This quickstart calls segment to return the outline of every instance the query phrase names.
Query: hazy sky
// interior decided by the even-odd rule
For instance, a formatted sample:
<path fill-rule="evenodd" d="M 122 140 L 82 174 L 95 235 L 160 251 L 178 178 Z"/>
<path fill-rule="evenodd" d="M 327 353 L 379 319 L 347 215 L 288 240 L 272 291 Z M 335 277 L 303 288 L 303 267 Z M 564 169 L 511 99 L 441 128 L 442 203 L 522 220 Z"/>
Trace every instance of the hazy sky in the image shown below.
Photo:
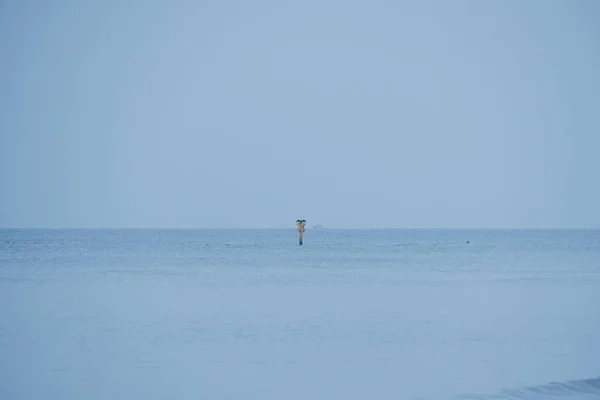
<path fill-rule="evenodd" d="M 600 227 L 600 2 L 596 0 L 416 1 L 281 1 L 64 0 L 50 1 L 0 0 L 0 227 L 294 227 L 297 217 L 328 227 Z"/>

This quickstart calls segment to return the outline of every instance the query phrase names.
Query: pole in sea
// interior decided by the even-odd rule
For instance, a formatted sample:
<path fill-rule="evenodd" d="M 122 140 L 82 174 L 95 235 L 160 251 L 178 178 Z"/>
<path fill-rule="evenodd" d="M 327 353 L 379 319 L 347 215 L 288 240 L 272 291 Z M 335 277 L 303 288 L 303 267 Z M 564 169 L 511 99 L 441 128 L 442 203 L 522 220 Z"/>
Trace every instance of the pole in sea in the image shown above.
<path fill-rule="evenodd" d="M 306 221 L 302 219 L 299 219 L 296 221 L 297 225 L 297 230 L 299 234 L 299 245 L 302 245 L 303 243 L 303 234 L 305 231 L 305 229 Z"/>

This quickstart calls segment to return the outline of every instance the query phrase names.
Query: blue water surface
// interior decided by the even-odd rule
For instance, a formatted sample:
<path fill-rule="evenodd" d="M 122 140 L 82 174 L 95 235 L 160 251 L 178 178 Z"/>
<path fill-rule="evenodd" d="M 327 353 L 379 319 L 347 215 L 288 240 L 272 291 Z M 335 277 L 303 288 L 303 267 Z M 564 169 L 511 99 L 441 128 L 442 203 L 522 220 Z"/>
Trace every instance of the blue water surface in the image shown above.
<path fill-rule="evenodd" d="M 600 398 L 600 230 L 355 230 L 307 229 L 303 246 L 299 246 L 294 228 L 287 230 L 0 230 L 0 400 L 60 399 L 64 400 L 149 399 L 312 399 L 421 399 L 494 398 L 503 399 Z"/>

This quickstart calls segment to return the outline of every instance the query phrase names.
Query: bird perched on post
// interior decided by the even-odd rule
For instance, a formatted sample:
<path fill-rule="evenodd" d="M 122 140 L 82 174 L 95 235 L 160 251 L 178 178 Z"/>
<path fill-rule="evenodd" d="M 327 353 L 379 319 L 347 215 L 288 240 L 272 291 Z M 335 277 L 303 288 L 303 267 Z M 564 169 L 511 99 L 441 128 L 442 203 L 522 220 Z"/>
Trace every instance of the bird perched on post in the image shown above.
<path fill-rule="evenodd" d="M 303 243 L 303 234 L 305 231 L 305 229 L 306 221 L 302 219 L 299 219 L 296 221 L 297 225 L 297 230 L 299 233 L 299 245 L 302 245 Z"/>

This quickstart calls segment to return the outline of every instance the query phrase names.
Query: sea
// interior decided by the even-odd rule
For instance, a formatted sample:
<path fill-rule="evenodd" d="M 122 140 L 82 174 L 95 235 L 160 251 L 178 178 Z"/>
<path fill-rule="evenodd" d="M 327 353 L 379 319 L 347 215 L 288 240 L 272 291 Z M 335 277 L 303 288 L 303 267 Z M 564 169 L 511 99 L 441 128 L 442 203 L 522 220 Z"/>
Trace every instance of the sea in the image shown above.
<path fill-rule="evenodd" d="M 136 230 L 0 230 L 0 400 L 160 400 L 217 400 L 222 399 L 297 400 L 577 399 L 600 399 L 600 230 L 447 230 L 307 229 L 301 247 L 294 226 L 290 229 Z"/>

